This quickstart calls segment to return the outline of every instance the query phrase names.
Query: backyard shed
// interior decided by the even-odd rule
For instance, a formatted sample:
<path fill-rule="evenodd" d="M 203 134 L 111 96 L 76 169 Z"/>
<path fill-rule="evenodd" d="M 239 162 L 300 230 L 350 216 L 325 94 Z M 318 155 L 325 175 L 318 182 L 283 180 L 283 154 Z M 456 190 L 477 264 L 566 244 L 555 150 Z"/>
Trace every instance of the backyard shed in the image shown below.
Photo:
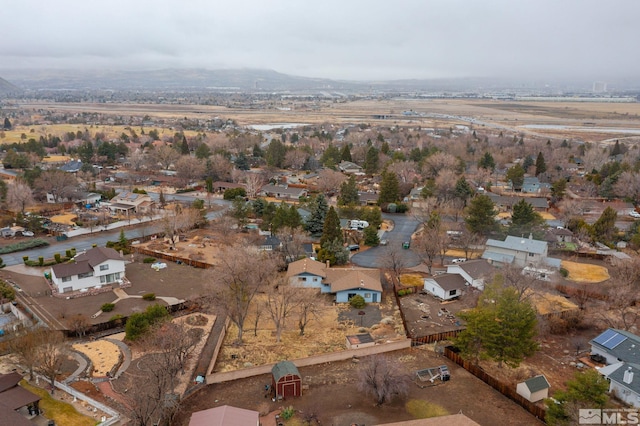
<path fill-rule="evenodd" d="M 298 397 L 302 395 L 302 385 L 300 373 L 295 365 L 289 361 L 281 361 L 272 367 L 272 388 L 277 399 L 286 399 L 289 397 Z"/>
<path fill-rule="evenodd" d="M 516 392 L 531 402 L 536 402 L 544 399 L 548 397 L 548 392 L 550 385 L 544 375 L 540 375 L 531 378 L 523 382 L 517 384 Z"/>

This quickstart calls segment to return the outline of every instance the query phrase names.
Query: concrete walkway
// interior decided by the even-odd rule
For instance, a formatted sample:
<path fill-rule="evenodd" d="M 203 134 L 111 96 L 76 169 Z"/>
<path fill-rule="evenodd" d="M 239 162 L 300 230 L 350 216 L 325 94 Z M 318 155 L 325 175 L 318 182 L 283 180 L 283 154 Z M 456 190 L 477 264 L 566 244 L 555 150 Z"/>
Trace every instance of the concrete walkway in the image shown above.
<path fill-rule="evenodd" d="M 71 351 L 71 354 L 78 363 L 78 367 L 70 376 L 65 379 L 62 383 L 69 384 L 76 380 L 79 376 L 85 372 L 89 364 L 89 361 L 85 355 L 74 350 L 75 351 Z"/>
<path fill-rule="evenodd" d="M 115 339 L 105 338 L 104 340 L 112 343 L 117 345 L 120 349 L 123 355 L 123 361 L 116 373 L 115 372 L 114 378 L 116 379 L 127 370 L 131 363 L 132 359 L 132 355 L 129 347 L 123 342 L 119 340 Z"/>

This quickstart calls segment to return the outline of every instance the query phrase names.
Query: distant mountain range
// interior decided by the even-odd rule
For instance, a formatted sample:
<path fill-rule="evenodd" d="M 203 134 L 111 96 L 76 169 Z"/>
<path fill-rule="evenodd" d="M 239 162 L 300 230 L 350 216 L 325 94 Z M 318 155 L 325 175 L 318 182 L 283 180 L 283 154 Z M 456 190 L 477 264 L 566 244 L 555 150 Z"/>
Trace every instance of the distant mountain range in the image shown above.
<path fill-rule="evenodd" d="M 6 80 L 2 78 L 0 78 L 0 95 L 10 95 L 17 94 L 21 92 L 21 89 L 20 89 Z"/>
<path fill-rule="evenodd" d="M 129 90 L 154 91 L 204 91 L 272 92 L 315 93 L 325 93 L 338 94 L 342 93 L 419 92 L 464 92 L 485 93 L 495 91 L 502 91 L 554 93 L 591 90 L 593 81 L 554 81 L 513 80 L 482 78 L 414 80 L 368 81 L 349 81 L 293 76 L 270 70 L 256 69 L 207 70 L 203 69 L 170 69 L 139 71 L 97 70 L 53 70 L 39 69 L 37 70 L 1 70 L 0 75 L 12 83 L 0 79 L 0 93 L 12 93 L 17 87 L 24 90 L 110 90 L 118 91 Z M 624 87 L 636 89 L 640 87 L 636 81 L 629 86 L 629 81 L 622 84 L 609 84 L 618 88 Z"/>

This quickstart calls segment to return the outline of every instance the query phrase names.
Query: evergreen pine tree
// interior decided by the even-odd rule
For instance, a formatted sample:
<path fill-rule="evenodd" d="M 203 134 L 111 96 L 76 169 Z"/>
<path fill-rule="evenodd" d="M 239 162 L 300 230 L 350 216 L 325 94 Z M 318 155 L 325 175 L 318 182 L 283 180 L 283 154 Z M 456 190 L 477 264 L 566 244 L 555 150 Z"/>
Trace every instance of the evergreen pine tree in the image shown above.
<path fill-rule="evenodd" d="M 539 153 L 536 160 L 536 170 L 535 175 L 537 176 L 541 174 L 546 172 L 547 169 L 544 157 L 541 151 Z"/>
<path fill-rule="evenodd" d="M 382 181 L 380 187 L 380 192 L 378 202 L 380 205 L 389 203 L 393 203 L 399 200 L 399 182 L 397 176 L 394 172 L 384 171 L 382 174 Z"/>
<path fill-rule="evenodd" d="M 344 145 L 341 152 L 341 159 L 342 161 L 346 161 L 353 162 L 349 144 L 348 143 Z"/>
<path fill-rule="evenodd" d="M 12 125 L 9 119 L 10 118 L 5 117 L 4 120 L 3 129 L 6 130 L 10 130 L 12 129 Z"/>
<path fill-rule="evenodd" d="M 184 155 L 188 155 L 190 152 L 186 136 L 183 136 L 181 145 L 180 150 L 181 154 Z"/>
<path fill-rule="evenodd" d="M 364 168 L 366 173 L 370 175 L 374 174 L 378 172 L 379 164 L 379 155 L 378 151 L 375 147 L 371 146 L 367 151 L 366 155 L 365 160 Z"/>
<path fill-rule="evenodd" d="M 244 170 L 245 171 L 250 169 L 250 166 L 247 158 L 244 152 L 240 152 L 237 157 L 235 163 L 236 167 L 240 170 Z"/>
<path fill-rule="evenodd" d="M 356 184 L 355 178 L 352 174 L 346 181 L 342 183 L 340 189 L 340 193 L 338 197 L 338 206 L 351 206 L 359 204 L 359 196 Z"/>
<path fill-rule="evenodd" d="M 321 247 L 327 243 L 337 241 L 342 245 L 344 242 L 344 240 L 340 224 L 340 220 L 337 213 L 335 209 L 331 206 L 328 211 L 323 225 L 322 236 L 320 240 Z"/>
<path fill-rule="evenodd" d="M 320 194 L 311 200 L 309 207 L 310 209 L 310 215 L 306 227 L 308 232 L 312 235 L 320 235 L 323 231 L 323 227 L 327 213 L 329 208 L 326 200 L 323 194 Z"/>
<path fill-rule="evenodd" d="M 472 199 L 467 208 L 467 214 L 465 221 L 470 231 L 482 235 L 486 235 L 496 230 L 497 226 L 495 219 L 497 213 L 493 202 L 489 196 L 485 195 L 478 195 Z"/>

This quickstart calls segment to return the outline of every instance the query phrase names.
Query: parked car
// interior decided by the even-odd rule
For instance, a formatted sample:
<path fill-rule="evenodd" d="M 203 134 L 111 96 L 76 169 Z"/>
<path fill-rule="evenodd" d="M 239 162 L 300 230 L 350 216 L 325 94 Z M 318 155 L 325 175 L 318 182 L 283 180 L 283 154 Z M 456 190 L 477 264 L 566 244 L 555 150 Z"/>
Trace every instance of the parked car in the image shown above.
<path fill-rule="evenodd" d="M 629 215 L 634 218 L 640 218 L 640 213 L 638 213 L 638 212 L 634 210 L 630 212 Z"/>
<path fill-rule="evenodd" d="M 358 251 L 360 247 L 358 244 L 352 244 L 354 245 L 349 245 L 348 247 L 349 251 Z"/>
<path fill-rule="evenodd" d="M 466 262 L 468 260 L 465 258 L 455 258 L 457 259 L 453 259 L 452 262 L 454 264 Z"/>
<path fill-rule="evenodd" d="M 26 231 L 22 231 L 22 235 L 26 237 L 34 237 L 35 234 L 31 231 L 25 230 Z"/>
<path fill-rule="evenodd" d="M 388 241 L 387 239 L 383 239 L 380 241 L 380 245 L 384 246 L 388 245 Z"/>

